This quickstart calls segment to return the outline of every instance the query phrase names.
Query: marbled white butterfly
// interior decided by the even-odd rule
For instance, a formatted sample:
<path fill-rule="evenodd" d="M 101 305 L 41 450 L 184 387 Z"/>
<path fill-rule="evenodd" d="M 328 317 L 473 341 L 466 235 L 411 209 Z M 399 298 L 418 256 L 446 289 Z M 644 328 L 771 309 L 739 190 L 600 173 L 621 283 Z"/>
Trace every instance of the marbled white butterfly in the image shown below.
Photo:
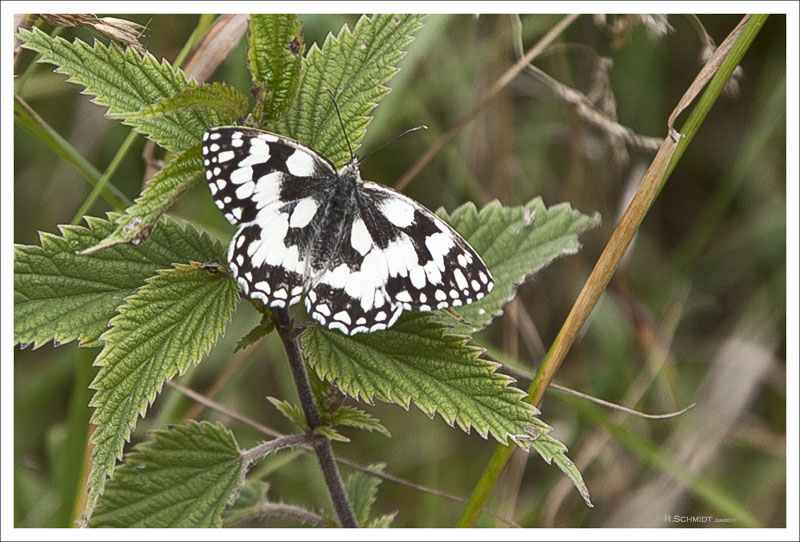
<path fill-rule="evenodd" d="M 299 302 L 305 293 L 305 306 L 312 317 L 325 326 L 349 334 L 378 331 L 393 325 L 403 310 L 426 311 L 467 304 L 484 297 L 493 287 L 492 276 L 482 260 L 463 238 L 438 217 L 412 199 L 386 186 L 361 179 L 356 157 L 339 170 L 323 155 L 287 137 L 247 127 L 221 127 L 208 130 L 203 137 L 203 152 L 206 178 L 216 205 L 238 230 L 230 243 L 228 258 L 233 274 L 246 295 L 273 307 L 286 307 Z"/>

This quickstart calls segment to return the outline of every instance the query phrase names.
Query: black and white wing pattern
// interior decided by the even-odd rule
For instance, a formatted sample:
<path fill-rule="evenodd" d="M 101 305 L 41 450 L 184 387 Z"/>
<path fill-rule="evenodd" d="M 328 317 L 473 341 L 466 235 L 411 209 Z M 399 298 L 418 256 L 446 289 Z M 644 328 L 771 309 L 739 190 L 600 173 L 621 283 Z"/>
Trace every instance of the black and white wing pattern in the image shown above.
<path fill-rule="evenodd" d="M 232 271 L 246 295 L 274 307 L 285 307 L 299 302 L 304 293 L 307 312 L 324 326 L 349 334 L 378 331 L 390 327 L 404 310 L 428 311 L 471 303 L 485 296 L 493 287 L 492 276 L 480 257 L 461 236 L 430 211 L 403 194 L 376 183 L 362 181 L 356 164 L 349 164 L 337 171 L 331 162 L 312 149 L 290 139 L 264 131 L 237 127 L 214 128 L 204 135 L 203 153 L 207 179 L 214 201 L 229 221 L 240 227 L 230 245 L 228 256 Z"/>

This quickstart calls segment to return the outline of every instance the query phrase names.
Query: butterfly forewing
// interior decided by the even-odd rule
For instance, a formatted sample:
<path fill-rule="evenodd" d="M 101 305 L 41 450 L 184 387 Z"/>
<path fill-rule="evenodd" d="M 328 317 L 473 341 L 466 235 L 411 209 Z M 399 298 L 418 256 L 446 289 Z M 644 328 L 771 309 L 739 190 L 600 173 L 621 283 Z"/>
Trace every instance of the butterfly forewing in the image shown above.
<path fill-rule="evenodd" d="M 491 275 L 475 250 L 443 221 L 415 201 L 381 184 L 361 181 L 356 165 L 350 164 L 337 172 L 329 161 L 311 149 L 279 135 L 248 128 L 217 128 L 205 134 L 203 150 L 207 179 L 216 204 L 233 224 L 240 226 L 228 249 L 231 269 L 248 297 L 262 299 L 267 305 L 283 307 L 297 303 L 305 292 L 305 305 L 310 315 L 325 326 L 348 334 L 377 331 L 391 326 L 404 310 L 426 311 L 471 303 L 485 296 L 493 287 Z"/>
<path fill-rule="evenodd" d="M 306 230 L 321 206 L 325 188 L 337 175 L 331 163 L 319 154 L 292 140 L 258 130 L 237 127 L 212 129 L 204 135 L 203 153 L 207 181 L 216 205 L 231 223 L 240 226 L 229 247 L 228 258 L 234 275 L 248 297 L 262 300 L 266 305 L 283 307 L 299 301 L 306 278 L 308 247 Z"/>

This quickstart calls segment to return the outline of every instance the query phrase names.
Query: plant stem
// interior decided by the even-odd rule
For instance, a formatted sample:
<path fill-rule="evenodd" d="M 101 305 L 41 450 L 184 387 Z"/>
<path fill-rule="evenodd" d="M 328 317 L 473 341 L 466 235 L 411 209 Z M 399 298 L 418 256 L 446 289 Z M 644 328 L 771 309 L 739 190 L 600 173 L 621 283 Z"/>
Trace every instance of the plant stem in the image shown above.
<path fill-rule="evenodd" d="M 278 324 L 277 329 L 285 348 L 304 414 L 310 431 L 321 425 L 321 418 L 314 399 L 307 372 L 298 347 L 292 327 L 290 315 L 287 308 L 276 308 Z M 330 442 L 325 436 L 319 436 L 313 440 L 313 447 L 317 456 L 332 502 L 335 511 L 342 527 L 358 527 L 354 515 L 346 494 Z"/>

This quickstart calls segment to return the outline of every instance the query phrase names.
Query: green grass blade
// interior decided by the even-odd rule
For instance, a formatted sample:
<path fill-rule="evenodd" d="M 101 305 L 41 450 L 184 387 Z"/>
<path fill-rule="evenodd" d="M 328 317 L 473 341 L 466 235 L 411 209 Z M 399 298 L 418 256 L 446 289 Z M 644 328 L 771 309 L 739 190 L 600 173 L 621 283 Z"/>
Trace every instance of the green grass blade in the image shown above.
<path fill-rule="evenodd" d="M 14 100 L 14 122 L 27 131 L 47 147 L 71 164 L 95 187 L 100 183 L 101 173 L 91 164 L 41 118 L 30 107 L 23 99 L 15 95 Z M 112 184 L 103 188 L 100 193 L 107 202 L 117 210 L 121 210 L 131 204 L 130 200 Z"/>

